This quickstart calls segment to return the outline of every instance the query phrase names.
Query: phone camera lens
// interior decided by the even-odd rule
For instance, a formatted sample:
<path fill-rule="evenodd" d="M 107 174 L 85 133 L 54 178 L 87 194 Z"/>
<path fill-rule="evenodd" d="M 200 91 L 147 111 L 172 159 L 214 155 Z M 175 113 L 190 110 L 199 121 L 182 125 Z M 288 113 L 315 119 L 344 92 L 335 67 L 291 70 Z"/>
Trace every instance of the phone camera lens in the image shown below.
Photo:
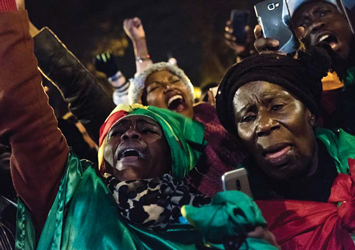
<path fill-rule="evenodd" d="M 274 3 L 269 3 L 271 4 L 268 4 L 267 8 L 268 6 L 268 10 L 270 10 L 270 11 L 275 9 L 275 7 Z"/>
<path fill-rule="evenodd" d="M 240 180 L 237 179 L 236 182 L 236 188 L 239 192 L 241 189 L 241 185 Z"/>

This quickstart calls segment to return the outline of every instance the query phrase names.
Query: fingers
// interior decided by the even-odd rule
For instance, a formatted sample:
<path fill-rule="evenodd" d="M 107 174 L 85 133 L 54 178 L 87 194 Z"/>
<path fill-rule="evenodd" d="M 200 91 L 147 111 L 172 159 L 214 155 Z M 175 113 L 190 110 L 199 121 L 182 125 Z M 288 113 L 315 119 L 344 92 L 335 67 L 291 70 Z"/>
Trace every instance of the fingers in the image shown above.
<path fill-rule="evenodd" d="M 295 30 L 295 33 L 298 40 L 301 40 L 306 37 L 306 35 L 305 28 L 301 26 L 299 27 Z"/>
<path fill-rule="evenodd" d="M 140 18 L 136 17 L 135 18 L 127 19 L 125 19 L 123 23 L 123 27 L 125 32 L 132 41 L 133 42 L 137 41 L 140 39 L 145 39 L 145 32 L 141 21 Z"/>
<path fill-rule="evenodd" d="M 133 25 L 133 19 L 125 19 L 123 24 L 123 28 L 127 36 L 131 38 L 130 39 L 134 38 L 132 37 Z"/>
<path fill-rule="evenodd" d="M 249 233 L 248 232 L 248 237 L 255 238 L 259 238 L 264 240 L 268 242 L 272 245 L 277 247 L 280 248 L 276 241 L 276 239 L 274 235 L 268 230 L 262 227 L 256 227 L 254 231 Z"/>
<path fill-rule="evenodd" d="M 139 28 L 141 26 L 141 22 L 140 18 L 136 17 L 132 19 L 132 24 L 135 28 Z"/>
<path fill-rule="evenodd" d="M 256 40 L 254 44 L 255 47 L 259 53 L 262 52 L 271 50 L 272 51 L 278 51 L 279 41 L 271 38 L 260 38 Z"/>
<path fill-rule="evenodd" d="M 262 37 L 262 29 L 260 25 L 256 25 L 254 29 L 254 33 L 255 39 L 258 39 Z"/>
<path fill-rule="evenodd" d="M 123 23 L 124 28 L 131 29 L 129 28 L 135 27 L 137 28 L 142 25 L 140 18 L 137 17 L 133 18 L 125 19 Z"/>
<path fill-rule="evenodd" d="M 279 46 L 279 41 L 275 39 L 271 38 L 264 38 L 263 35 L 262 30 L 260 25 L 256 25 L 254 29 L 254 35 L 256 40 L 255 41 L 254 45 L 256 49 L 259 53 L 265 53 L 265 51 L 277 51 Z"/>
<path fill-rule="evenodd" d="M 226 45 L 230 48 L 236 52 L 236 54 L 239 54 L 244 52 L 246 48 L 244 45 L 240 45 L 236 43 L 236 38 L 234 36 L 227 33 L 225 33 L 225 38 L 224 40 Z"/>
<path fill-rule="evenodd" d="M 247 25 L 245 26 L 246 38 L 246 44 L 248 44 L 248 45 L 252 43 L 253 39 L 253 32 L 249 25 Z"/>
<path fill-rule="evenodd" d="M 252 37 L 250 39 L 249 34 L 252 36 L 252 32 L 250 32 L 250 27 L 248 26 L 245 27 L 245 32 L 246 30 L 247 37 L 244 44 L 237 44 L 237 40 L 235 36 L 233 35 L 233 31 L 232 24 L 230 20 L 229 19 L 226 23 L 224 36 L 226 45 L 233 50 L 238 54 L 243 53 L 246 49 L 247 44 L 251 42 Z"/>
<path fill-rule="evenodd" d="M 245 31 L 246 33 L 250 33 L 251 30 L 249 25 L 246 25 L 245 27 Z"/>
<path fill-rule="evenodd" d="M 101 62 L 105 63 L 108 62 L 111 58 L 111 54 L 108 52 L 104 52 L 106 53 L 103 53 L 96 55 L 96 59 Z"/>
<path fill-rule="evenodd" d="M 132 21 L 131 19 L 125 19 L 123 23 L 123 26 L 124 30 L 128 36 L 127 32 L 128 34 L 129 31 L 129 27 L 132 25 L 130 25 Z"/>
<path fill-rule="evenodd" d="M 231 41 L 236 41 L 235 35 L 234 37 L 232 34 L 225 32 L 224 36 L 226 40 Z"/>
<path fill-rule="evenodd" d="M 236 41 L 236 37 L 233 34 L 233 29 L 231 25 L 231 21 L 229 20 L 226 22 L 225 31 L 224 35 L 226 44 L 230 47 L 233 47 L 233 43 Z"/>
<path fill-rule="evenodd" d="M 225 30 L 226 33 L 231 34 L 233 33 L 233 29 L 231 23 L 231 22 L 229 19 L 226 23 Z"/>

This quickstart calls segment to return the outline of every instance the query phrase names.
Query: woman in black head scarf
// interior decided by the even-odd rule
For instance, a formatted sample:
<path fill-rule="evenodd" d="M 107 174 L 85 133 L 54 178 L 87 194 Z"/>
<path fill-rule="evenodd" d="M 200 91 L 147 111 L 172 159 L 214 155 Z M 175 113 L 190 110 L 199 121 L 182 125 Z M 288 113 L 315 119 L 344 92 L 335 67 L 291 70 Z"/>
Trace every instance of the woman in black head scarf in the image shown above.
<path fill-rule="evenodd" d="M 351 205 L 342 205 L 338 208 L 344 212 L 338 214 L 337 202 L 351 201 L 355 199 L 354 180 L 355 170 L 350 159 L 355 158 L 355 138 L 341 130 L 336 132 L 316 127 L 316 121 L 322 90 L 321 79 L 333 65 L 337 59 L 328 45 L 310 48 L 307 52 L 299 52 L 297 59 L 277 54 L 265 54 L 252 56 L 233 66 L 226 73 L 220 85 L 216 99 L 218 116 L 222 124 L 228 131 L 236 136 L 238 141 L 246 148 L 250 155 L 242 165 L 247 169 L 253 195 L 281 246 L 293 249 L 295 244 L 305 249 L 320 246 L 315 249 L 333 249 L 354 247 L 349 232 L 354 229 L 354 210 Z M 333 225 L 340 223 L 341 227 L 329 226 L 330 220 Z M 348 179 L 344 185 L 342 178 Z M 340 241 L 339 234 L 345 238 Z M 349 195 L 340 197 L 344 192 Z"/>

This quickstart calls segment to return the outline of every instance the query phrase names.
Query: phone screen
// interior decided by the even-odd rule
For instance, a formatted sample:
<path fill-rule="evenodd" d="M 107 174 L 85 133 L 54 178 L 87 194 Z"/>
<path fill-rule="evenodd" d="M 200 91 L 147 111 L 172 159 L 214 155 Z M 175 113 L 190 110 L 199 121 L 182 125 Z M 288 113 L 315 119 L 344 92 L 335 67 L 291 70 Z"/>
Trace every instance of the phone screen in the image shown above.
<path fill-rule="evenodd" d="M 295 37 L 287 4 L 285 0 L 267 0 L 258 3 L 254 6 L 255 12 L 259 23 L 262 28 L 263 34 L 265 38 L 270 38 L 275 39 L 279 41 L 279 51 L 289 54 L 294 52 L 298 49 L 299 45 L 298 41 Z"/>
<path fill-rule="evenodd" d="M 245 27 L 248 23 L 249 22 L 249 18 L 250 12 L 246 10 L 242 10 L 234 9 L 231 13 L 231 21 L 233 30 L 233 34 L 236 38 L 236 43 L 241 44 L 243 45 L 246 41 L 246 36 Z"/>

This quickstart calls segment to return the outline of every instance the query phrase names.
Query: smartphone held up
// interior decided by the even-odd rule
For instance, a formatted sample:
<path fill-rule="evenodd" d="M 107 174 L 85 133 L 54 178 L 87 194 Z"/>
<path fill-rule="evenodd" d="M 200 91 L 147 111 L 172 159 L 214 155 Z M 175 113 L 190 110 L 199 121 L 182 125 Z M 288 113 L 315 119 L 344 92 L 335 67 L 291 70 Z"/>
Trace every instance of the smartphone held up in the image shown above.
<path fill-rule="evenodd" d="M 245 28 L 249 21 L 250 12 L 247 10 L 243 10 L 235 9 L 231 11 L 231 15 L 230 19 L 233 31 L 232 35 L 234 35 L 236 39 L 236 43 L 239 44 L 244 45 L 246 41 L 247 37 L 246 33 Z"/>
<path fill-rule="evenodd" d="M 299 43 L 294 34 L 289 11 L 286 0 L 266 0 L 256 4 L 254 7 L 257 18 L 262 30 L 264 38 L 270 38 L 275 39 L 279 41 L 279 51 L 288 54 L 295 52 L 299 48 Z"/>

